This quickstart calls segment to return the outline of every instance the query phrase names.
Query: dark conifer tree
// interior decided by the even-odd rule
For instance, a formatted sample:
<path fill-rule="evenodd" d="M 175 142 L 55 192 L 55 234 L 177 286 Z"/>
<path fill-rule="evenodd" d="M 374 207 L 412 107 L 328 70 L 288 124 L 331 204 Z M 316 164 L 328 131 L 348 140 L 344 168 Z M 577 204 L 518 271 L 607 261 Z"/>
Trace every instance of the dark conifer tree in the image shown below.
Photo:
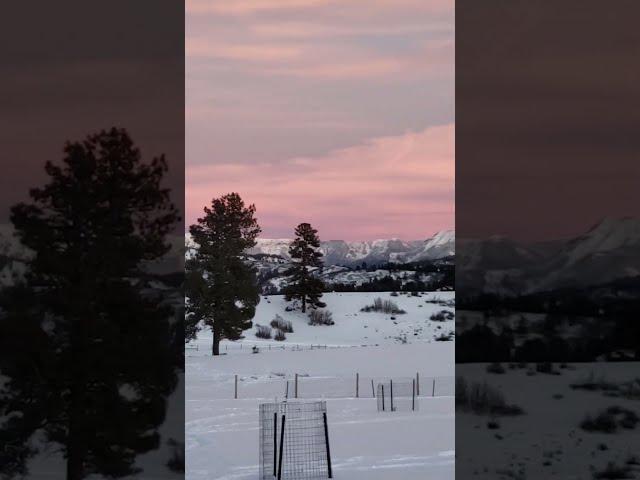
<path fill-rule="evenodd" d="M 30 251 L 24 282 L 4 290 L 0 302 L 0 371 L 7 379 L 0 394 L 0 469 L 5 478 L 28 473 L 28 459 L 39 450 L 28 440 L 35 435 L 60 448 L 66 460 L 66 480 L 79 480 L 93 474 L 116 478 L 136 473 L 135 460 L 139 454 L 158 448 L 160 439 L 158 428 L 164 421 L 167 399 L 177 384 L 175 352 L 172 347 L 174 309 L 144 286 L 144 263 L 162 257 L 170 248 L 164 239 L 179 218 L 168 191 L 160 186 L 168 167 L 163 156 L 145 163 L 126 131 L 114 128 L 65 145 L 62 164 L 46 163 L 47 184 L 30 192 L 31 202 L 13 206 L 11 218 L 21 243 Z"/>
<path fill-rule="evenodd" d="M 199 327 L 205 325 L 213 331 L 212 354 L 219 355 L 219 344 L 221 339 L 236 340 L 242 338 L 242 332 L 252 327 L 252 321 L 259 298 L 260 292 L 254 271 L 246 260 L 245 250 L 254 246 L 261 230 L 255 218 L 255 206 L 251 205 L 247 207 L 237 193 L 230 193 L 212 201 L 211 208 L 204 207 L 205 215 L 190 227 L 191 236 L 197 246 L 186 262 L 187 330 L 193 337 Z"/>
<path fill-rule="evenodd" d="M 291 281 L 285 290 L 286 301 L 299 300 L 301 304 L 301 309 L 304 314 L 308 306 L 312 308 L 321 308 L 327 305 L 320 301 L 324 288 L 323 281 L 313 274 L 314 270 L 321 269 L 323 265 L 322 254 L 319 249 L 320 243 L 317 231 L 308 223 L 300 223 L 295 230 L 295 238 L 288 249 L 293 263 L 287 274 L 291 276 Z"/>

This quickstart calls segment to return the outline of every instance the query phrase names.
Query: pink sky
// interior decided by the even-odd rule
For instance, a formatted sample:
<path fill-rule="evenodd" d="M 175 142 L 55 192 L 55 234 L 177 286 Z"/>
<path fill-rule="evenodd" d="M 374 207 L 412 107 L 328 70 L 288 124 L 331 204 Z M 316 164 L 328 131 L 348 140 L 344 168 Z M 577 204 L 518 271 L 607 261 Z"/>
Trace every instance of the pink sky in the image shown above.
<path fill-rule="evenodd" d="M 186 224 L 193 223 L 210 199 L 232 191 L 239 192 L 247 203 L 255 203 L 264 237 L 288 237 L 297 223 L 312 222 L 324 239 L 423 238 L 454 225 L 454 58 L 453 1 L 436 0 L 243 0 L 231 1 L 187 0 L 186 51 Z"/>

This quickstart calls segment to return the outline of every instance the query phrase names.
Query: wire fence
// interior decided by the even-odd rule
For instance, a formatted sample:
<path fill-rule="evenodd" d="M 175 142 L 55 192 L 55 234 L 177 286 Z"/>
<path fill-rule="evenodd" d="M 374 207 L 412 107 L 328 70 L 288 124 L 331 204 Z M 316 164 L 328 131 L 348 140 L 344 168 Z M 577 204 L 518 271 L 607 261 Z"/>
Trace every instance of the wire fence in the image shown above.
<path fill-rule="evenodd" d="M 264 480 L 283 479 L 298 480 L 328 478 L 332 478 L 327 420 L 326 402 L 321 401 L 313 402 L 285 402 L 261 404 L 259 408 L 260 443 L 259 454 L 260 458 L 259 471 L 260 478 Z"/>
<path fill-rule="evenodd" d="M 210 397 L 221 399 L 248 399 L 253 398 L 276 399 L 328 399 L 351 398 L 377 398 L 377 384 L 391 381 L 400 383 L 415 384 L 415 397 L 432 397 L 455 396 L 455 376 L 430 377 L 417 373 L 413 376 L 401 377 L 380 377 L 364 376 L 357 373 L 346 376 L 310 376 L 302 374 L 266 376 L 252 376 L 231 375 L 224 378 L 217 377 L 216 383 L 218 387 L 214 392 L 210 392 L 210 385 L 207 380 L 201 385 L 194 383 L 190 383 L 190 388 L 195 389 L 202 388 L 207 389 Z"/>
<path fill-rule="evenodd" d="M 409 411 L 413 411 L 417 410 L 419 406 L 419 402 L 417 402 L 416 379 L 400 381 L 392 379 L 388 381 L 377 383 L 377 388 L 376 395 L 378 411 L 382 412 Z"/>
<path fill-rule="evenodd" d="M 246 342 L 242 343 L 225 343 L 220 345 L 220 354 L 231 353 L 255 353 L 271 351 L 297 351 L 320 350 L 371 347 L 375 345 L 340 345 L 318 344 L 279 343 L 268 343 L 264 342 L 258 343 L 251 343 Z M 190 343 L 185 345 L 185 353 L 188 355 L 211 355 L 211 345 L 196 343 Z"/>

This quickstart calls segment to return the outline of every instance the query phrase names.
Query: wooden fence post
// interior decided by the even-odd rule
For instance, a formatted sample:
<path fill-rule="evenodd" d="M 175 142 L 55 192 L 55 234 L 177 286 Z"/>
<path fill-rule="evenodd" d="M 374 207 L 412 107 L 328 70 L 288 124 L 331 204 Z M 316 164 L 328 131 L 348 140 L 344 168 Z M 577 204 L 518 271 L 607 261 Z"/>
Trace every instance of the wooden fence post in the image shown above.
<path fill-rule="evenodd" d="M 238 376 L 236 373 L 234 383 L 234 398 L 237 399 L 238 397 Z"/>
<path fill-rule="evenodd" d="M 374 386 L 374 381 L 375 380 L 371 379 L 372 396 L 374 398 L 376 398 L 376 396 Z"/>
<path fill-rule="evenodd" d="M 416 390 L 416 383 L 415 378 L 412 383 L 413 383 L 412 388 L 412 411 L 415 411 Z"/>
<path fill-rule="evenodd" d="M 419 372 L 417 372 L 416 375 L 416 395 L 418 396 L 420 395 L 419 378 Z"/>
<path fill-rule="evenodd" d="M 298 375 L 296 372 L 295 377 L 294 395 L 294 398 L 298 399 Z"/>
<path fill-rule="evenodd" d="M 432 397 L 436 396 L 435 395 L 435 390 L 436 380 L 434 377 L 433 382 L 432 393 Z"/>
<path fill-rule="evenodd" d="M 359 398 L 359 374 L 357 371 L 356 376 L 356 398 Z"/>

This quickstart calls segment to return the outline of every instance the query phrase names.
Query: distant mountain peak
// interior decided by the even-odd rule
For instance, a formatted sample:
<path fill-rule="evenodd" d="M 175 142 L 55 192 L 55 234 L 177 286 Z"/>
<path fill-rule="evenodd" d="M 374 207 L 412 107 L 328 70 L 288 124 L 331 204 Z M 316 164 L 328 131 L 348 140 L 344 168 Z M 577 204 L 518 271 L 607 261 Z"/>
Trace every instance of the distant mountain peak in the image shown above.
<path fill-rule="evenodd" d="M 451 229 L 439 232 L 425 240 L 406 241 L 396 238 L 355 241 L 335 240 L 322 241 L 320 248 L 324 255 L 326 265 L 356 265 L 365 262 L 370 264 L 391 262 L 400 263 L 414 262 L 422 260 L 432 260 L 455 255 L 455 233 Z M 256 241 L 256 246 L 247 252 L 253 255 L 264 254 L 280 256 L 289 260 L 288 249 L 291 239 L 273 239 L 261 238 Z"/>

